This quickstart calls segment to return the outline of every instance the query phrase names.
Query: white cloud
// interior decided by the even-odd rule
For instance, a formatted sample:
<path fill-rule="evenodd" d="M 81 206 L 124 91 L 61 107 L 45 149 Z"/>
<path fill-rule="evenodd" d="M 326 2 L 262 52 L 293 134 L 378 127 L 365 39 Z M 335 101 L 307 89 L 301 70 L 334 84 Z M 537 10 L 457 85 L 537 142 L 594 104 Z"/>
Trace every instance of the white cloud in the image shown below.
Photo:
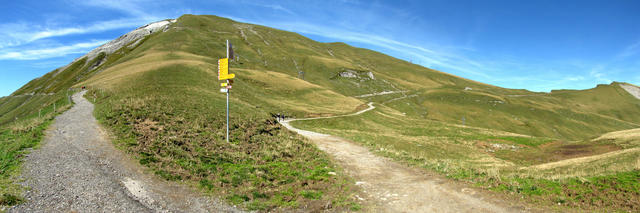
<path fill-rule="evenodd" d="M 569 81 L 581 81 L 585 79 L 583 76 L 568 76 L 564 78 L 564 80 Z"/>
<path fill-rule="evenodd" d="M 26 44 L 39 40 L 54 37 L 81 34 L 95 33 L 118 29 L 139 27 L 152 21 L 151 20 L 140 18 L 132 18 L 130 19 L 122 19 L 98 22 L 92 24 L 87 26 L 78 27 L 56 28 L 48 28 L 35 25 L 36 24 L 18 23 L 4 24 L 0 25 L 0 49 L 10 47 Z"/>
<path fill-rule="evenodd" d="M 277 10 L 285 12 L 289 14 L 295 14 L 294 12 L 280 5 L 270 4 L 267 4 L 263 5 L 257 5 L 260 6 L 268 8 L 275 10 Z"/>
<path fill-rule="evenodd" d="M 634 43 L 627 46 L 617 57 L 620 59 L 626 58 L 638 54 L 636 53 L 640 53 L 640 41 L 638 41 Z"/>
<path fill-rule="evenodd" d="M 598 65 L 594 67 L 593 67 L 590 72 L 589 75 L 593 78 L 595 79 L 596 83 L 611 84 L 609 83 L 614 82 L 610 79 L 609 79 L 603 71 L 607 69 L 606 66 L 602 65 Z"/>
<path fill-rule="evenodd" d="M 159 3 L 155 1 L 145 0 L 85 0 L 83 1 L 79 1 L 79 3 L 88 6 L 92 7 L 96 7 L 104 9 L 111 9 L 123 12 L 129 15 L 136 17 L 156 18 L 146 12 L 146 7 L 151 7 Z"/>
<path fill-rule="evenodd" d="M 14 51 L 0 52 L 0 60 L 34 60 L 50 58 L 59 57 L 71 54 L 81 54 L 86 53 L 92 49 L 109 41 L 105 40 L 98 40 L 100 41 L 95 41 L 78 43 L 66 46 L 61 46 L 49 48 L 37 49 L 31 49 L 18 51 Z"/>
<path fill-rule="evenodd" d="M 238 3 L 245 5 L 261 7 L 283 12 L 287 13 L 291 15 L 295 15 L 296 14 L 292 11 L 278 4 L 272 4 L 260 3 L 252 1 L 241 1 Z"/>

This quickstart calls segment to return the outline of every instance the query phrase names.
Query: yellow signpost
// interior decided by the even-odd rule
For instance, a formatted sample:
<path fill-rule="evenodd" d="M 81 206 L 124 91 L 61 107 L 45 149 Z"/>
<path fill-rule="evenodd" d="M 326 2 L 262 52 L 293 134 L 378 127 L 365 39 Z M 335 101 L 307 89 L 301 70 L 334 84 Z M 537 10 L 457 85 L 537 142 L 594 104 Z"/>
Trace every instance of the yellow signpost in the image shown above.
<path fill-rule="evenodd" d="M 219 59 L 218 64 L 218 79 L 221 80 L 233 79 L 235 76 L 235 74 L 229 74 L 228 70 L 229 70 L 228 62 L 228 58 L 222 58 L 224 59 Z"/>

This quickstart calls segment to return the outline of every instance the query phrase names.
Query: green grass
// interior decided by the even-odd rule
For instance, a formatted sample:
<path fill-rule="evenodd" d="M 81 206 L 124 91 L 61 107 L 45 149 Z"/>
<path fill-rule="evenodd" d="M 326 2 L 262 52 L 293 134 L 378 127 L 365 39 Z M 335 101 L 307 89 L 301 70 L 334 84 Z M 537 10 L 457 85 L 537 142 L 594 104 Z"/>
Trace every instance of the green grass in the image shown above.
<path fill-rule="evenodd" d="M 14 94 L 38 93 L 57 90 L 81 82 L 86 79 L 93 83 L 114 84 L 90 77 L 94 74 L 157 52 L 184 52 L 190 54 L 189 59 L 209 64 L 208 69 L 215 69 L 216 59 L 225 57 L 225 39 L 234 44 L 235 51 L 240 57 L 240 61 L 232 62 L 231 67 L 239 70 L 268 71 L 282 74 L 291 78 L 297 78 L 299 69 L 305 72 L 304 80 L 338 96 L 353 96 L 376 92 L 395 90 L 405 90 L 414 96 L 401 103 L 410 103 L 401 107 L 397 101 L 394 107 L 410 116 L 415 116 L 452 123 L 461 124 L 463 117 L 466 125 L 500 130 L 541 137 L 549 137 L 570 140 L 581 140 L 608 132 L 640 127 L 638 111 L 640 107 L 640 102 L 618 86 L 617 82 L 587 90 L 562 90 L 549 93 L 541 93 L 501 88 L 461 78 L 390 57 L 374 51 L 353 47 L 343 43 L 322 43 L 311 40 L 298 34 L 256 25 L 246 24 L 215 16 L 204 16 L 184 15 L 165 32 L 152 34 L 132 48 L 125 47 L 108 56 L 99 56 L 95 61 L 102 57 L 105 63 L 94 70 L 88 70 L 93 62 L 84 63 L 81 59 L 56 76 L 51 73 L 29 83 Z M 312 98 L 297 94 L 288 94 L 286 90 L 260 91 L 263 82 L 247 82 L 241 87 L 253 87 L 254 91 L 242 94 L 243 100 L 250 103 L 258 99 L 270 99 L 284 104 L 269 103 L 272 111 L 286 111 L 295 116 L 319 116 L 314 111 L 327 111 L 313 108 Z M 338 73 L 347 70 L 354 70 L 362 74 L 372 72 L 377 79 L 336 77 Z M 366 98 L 364 100 L 382 100 L 385 96 Z M 163 60 L 168 61 L 179 57 L 168 56 Z M 284 103 L 287 99 L 295 103 Z M 268 82 L 277 83 L 277 79 Z"/>
<path fill-rule="evenodd" d="M 17 183 L 20 171 L 22 160 L 30 148 L 36 148 L 43 138 L 44 132 L 55 117 L 70 107 L 70 105 L 65 97 L 66 93 L 46 96 L 44 98 L 27 100 L 22 106 L 20 115 L 25 115 L 17 120 L 0 126 L 0 206 L 10 206 L 18 204 L 24 200 L 20 197 L 23 189 Z M 50 102 L 54 102 L 58 104 L 55 112 L 53 110 L 53 105 L 43 107 L 39 118 L 38 116 L 38 108 L 33 108 L 27 109 L 27 107 L 34 106 L 39 106 Z M 29 112 L 33 114 L 25 114 Z"/>
<path fill-rule="evenodd" d="M 349 181 L 327 156 L 303 138 L 284 129 L 273 120 L 265 110 L 271 107 L 256 108 L 241 101 L 232 92 L 231 111 L 231 140 L 229 144 L 224 140 L 225 130 L 225 95 L 211 89 L 211 85 L 216 85 L 218 81 L 208 72 L 192 66 L 170 66 L 147 72 L 123 82 L 119 89 L 106 91 L 103 95 L 97 92 L 95 117 L 117 136 L 116 145 L 136 156 L 140 163 L 154 170 L 156 174 L 168 180 L 180 180 L 192 183 L 205 191 L 212 192 L 234 204 L 240 205 L 252 210 L 266 210 L 276 208 L 295 208 L 316 203 L 337 202 L 341 200 L 352 200 L 348 197 L 351 192 Z M 337 176 L 329 175 L 329 172 L 338 172 Z M 129 88 L 125 85 L 136 85 Z"/>
<path fill-rule="evenodd" d="M 543 93 L 501 88 L 461 78 L 390 57 L 374 51 L 353 47 L 343 43 L 319 43 L 297 34 L 261 26 L 246 24 L 214 16 L 183 15 L 165 32 L 159 32 L 148 36 L 134 47 L 125 47 L 109 55 L 101 54 L 94 60 L 81 59 L 59 72 L 52 72 L 30 82 L 11 96 L 0 99 L 0 126 L 10 123 L 17 117 L 32 116 L 35 110 L 52 101 L 44 93 L 59 93 L 72 86 L 88 85 L 99 89 L 95 116 L 118 137 L 116 144 L 138 158 L 140 163 L 153 169 L 158 176 L 171 180 L 186 181 L 250 209 L 267 210 L 283 207 L 291 208 L 331 201 L 339 207 L 357 209 L 362 208 L 347 195 L 352 191 L 345 175 L 327 176 L 328 171 L 341 171 L 326 156 L 304 139 L 281 128 L 269 118 L 269 113 L 284 113 L 290 116 L 308 117 L 351 113 L 367 102 L 385 103 L 385 107 L 359 116 L 295 123 L 303 128 L 341 136 L 365 144 L 378 154 L 417 166 L 436 171 L 455 179 L 479 182 L 484 178 L 506 183 L 531 184 L 537 187 L 550 181 L 564 187 L 560 181 L 541 178 L 529 170 L 520 171 L 516 168 L 585 155 L 593 155 L 634 145 L 633 141 L 622 145 L 605 142 L 592 143 L 588 140 L 607 132 L 640 127 L 640 102 L 619 87 L 617 82 L 587 90 L 566 90 Z M 218 82 L 215 78 L 216 60 L 225 56 L 225 42 L 228 38 L 241 60 L 231 62 L 231 72 L 237 74 L 232 95 L 232 143 L 223 142 L 224 116 L 224 95 L 218 92 Z M 629 172 L 635 159 L 628 153 L 620 157 L 599 161 L 595 165 L 612 169 L 600 171 L 589 165 L 571 166 L 564 172 L 545 170 L 539 174 L 562 173 L 566 177 L 588 178 L 618 172 Z M 394 94 L 356 99 L 352 96 L 376 92 L 404 90 L 407 94 Z M 336 75 L 348 69 L 357 71 L 362 78 L 343 78 Z M 577 155 L 561 154 L 576 145 L 581 146 Z M 375 80 L 363 77 L 366 72 L 373 72 Z M 305 72 L 304 80 L 298 78 L 298 70 Z M 99 60 L 105 63 L 92 69 Z"/>
<path fill-rule="evenodd" d="M 613 159 L 607 164 L 597 163 L 601 166 L 611 167 L 617 163 L 631 166 L 603 173 L 584 169 L 587 165 L 576 163 L 563 170 L 574 171 L 573 177 L 570 173 L 560 180 L 543 175 L 548 172 L 520 168 L 532 165 L 573 157 L 577 154 L 597 155 L 617 146 L 613 143 L 584 141 L 578 142 L 568 142 L 550 138 L 535 137 L 491 130 L 451 124 L 403 114 L 396 109 L 396 105 L 389 106 L 377 104 L 377 109 L 357 116 L 300 121 L 291 123 L 298 128 L 339 136 L 365 145 L 376 154 L 387 157 L 414 166 L 437 172 L 452 179 L 470 183 L 483 188 L 522 195 L 533 202 L 551 205 L 578 207 L 585 210 L 604 209 L 637 211 L 638 185 L 640 171 L 636 164 L 637 156 L 626 159 L 626 155 Z M 564 147 L 570 147 L 571 155 L 563 156 Z M 573 153 L 578 150 L 585 153 Z"/>

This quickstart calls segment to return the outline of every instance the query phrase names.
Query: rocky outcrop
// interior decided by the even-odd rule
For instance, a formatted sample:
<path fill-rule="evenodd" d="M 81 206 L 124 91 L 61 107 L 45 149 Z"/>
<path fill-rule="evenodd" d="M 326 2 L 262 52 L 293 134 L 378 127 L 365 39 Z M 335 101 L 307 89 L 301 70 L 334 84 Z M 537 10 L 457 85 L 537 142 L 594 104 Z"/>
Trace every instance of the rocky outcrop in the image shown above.
<path fill-rule="evenodd" d="M 158 31 L 165 31 L 169 29 L 169 25 L 176 22 L 175 18 L 166 20 L 155 22 L 145 25 L 134 30 L 92 50 L 88 53 L 76 59 L 72 62 L 65 66 L 57 69 L 56 74 L 64 70 L 69 66 L 79 60 L 86 57 L 87 59 L 87 63 L 96 57 L 102 52 L 109 55 L 120 49 L 126 45 L 130 44 L 133 46 L 137 45 L 144 37 Z M 99 66 L 104 60 L 102 60 L 96 64 L 92 65 L 92 69 Z"/>
<path fill-rule="evenodd" d="M 148 24 L 126 34 L 101 46 L 96 48 L 84 56 L 88 57 L 86 61 L 90 61 L 94 58 L 101 52 L 105 52 L 106 54 L 110 54 L 130 43 L 137 42 L 146 36 L 161 30 L 166 31 L 171 23 L 175 23 L 175 18 L 170 20 L 165 20 L 152 23 Z"/>
<path fill-rule="evenodd" d="M 339 72 L 338 75 L 339 77 L 348 78 L 366 79 L 375 80 L 375 77 L 373 73 L 371 72 L 357 71 L 355 70 L 345 69 L 345 71 Z"/>
<path fill-rule="evenodd" d="M 340 77 L 349 78 L 357 78 L 358 76 L 356 71 L 350 70 L 345 70 L 347 71 L 340 72 L 339 75 Z"/>
<path fill-rule="evenodd" d="M 640 87 L 634 85 L 622 83 L 620 86 L 621 87 L 631 94 L 633 96 L 638 99 L 640 99 Z"/>

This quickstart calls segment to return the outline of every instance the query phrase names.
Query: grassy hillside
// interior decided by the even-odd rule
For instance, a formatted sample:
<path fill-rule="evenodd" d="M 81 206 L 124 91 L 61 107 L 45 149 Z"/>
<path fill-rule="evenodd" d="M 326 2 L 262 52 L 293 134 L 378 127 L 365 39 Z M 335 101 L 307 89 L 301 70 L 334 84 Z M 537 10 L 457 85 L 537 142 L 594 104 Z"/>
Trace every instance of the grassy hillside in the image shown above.
<path fill-rule="evenodd" d="M 340 113 L 308 101 L 313 100 L 345 110 L 352 110 L 363 101 L 353 99 L 345 102 L 337 99 L 385 91 L 405 91 L 414 96 L 409 106 L 401 106 L 397 109 L 409 114 L 435 120 L 468 125 L 537 136 L 576 140 L 593 137 L 607 132 L 640 127 L 639 119 L 640 100 L 635 99 L 615 83 L 611 85 L 601 85 L 593 89 L 578 91 L 565 90 L 543 93 L 506 89 L 480 83 L 416 65 L 370 50 L 352 47 L 343 43 L 322 43 L 313 41 L 298 34 L 256 25 L 246 24 L 214 16 L 200 16 L 186 15 L 179 18 L 168 31 L 151 35 L 135 46 L 127 47 L 109 56 L 102 55 L 91 61 L 107 61 L 98 67 L 91 70 L 91 62 L 77 61 L 55 76 L 55 71 L 31 82 L 14 94 L 54 90 L 59 87 L 68 86 L 70 82 L 79 82 L 95 73 L 99 73 L 86 81 L 108 87 L 111 81 L 172 64 L 198 64 L 203 69 L 214 70 L 217 59 L 225 56 L 225 39 L 231 41 L 239 58 L 231 66 L 240 76 L 248 79 L 248 84 L 238 85 L 241 98 L 249 103 L 258 97 L 275 111 L 285 111 L 289 114 L 300 116 L 313 116 Z M 324 91 L 325 99 L 301 98 L 301 94 L 290 94 L 296 87 L 288 88 L 292 82 L 279 82 L 274 79 L 300 78 Z M 260 82 L 248 78 L 267 71 L 269 77 Z M 339 102 L 344 102 L 343 106 L 327 102 L 332 95 Z M 355 73 L 356 77 L 343 77 L 338 74 L 347 72 Z M 243 94 L 245 87 L 257 86 L 256 90 Z M 316 93 L 312 88 L 304 92 L 310 94 Z M 261 90 L 266 84 L 270 84 L 266 90 Z M 366 75 L 371 72 L 373 79 Z"/>
<path fill-rule="evenodd" d="M 225 95 L 209 88 L 217 83 L 213 72 L 187 65 L 171 65 L 122 79 L 103 94 L 97 91 L 96 116 L 102 124 L 111 129 L 117 138 L 116 144 L 136 156 L 140 163 L 153 169 L 155 173 L 169 180 L 180 180 L 195 184 L 205 191 L 217 193 L 235 204 L 242 204 L 249 209 L 262 210 L 280 207 L 320 209 L 329 201 L 338 208 L 351 208 L 355 204 L 348 198 L 350 185 L 339 169 L 330 162 L 327 156 L 302 138 L 282 129 L 267 113 L 267 108 L 258 108 L 236 98 L 232 98 L 231 131 L 231 143 L 226 143 L 224 129 Z M 336 171 L 339 175 L 329 175 Z"/>
<path fill-rule="evenodd" d="M 379 154 L 445 174 L 456 179 L 472 181 L 494 189 L 541 195 L 550 202 L 586 202 L 587 209 L 598 205 L 596 201 L 586 199 L 611 199 L 600 194 L 589 198 L 574 198 L 565 188 L 575 187 L 571 181 L 591 178 L 596 182 L 612 172 L 620 172 L 620 182 L 628 183 L 637 173 L 633 153 L 634 142 L 622 143 L 593 139 L 604 133 L 640 127 L 640 101 L 621 89 L 618 82 L 586 90 L 566 90 L 543 93 L 501 88 L 458 77 L 393 58 L 384 54 L 339 43 L 319 43 L 298 34 L 212 16 L 183 15 L 165 31 L 156 32 L 111 54 L 100 54 L 90 61 L 81 59 L 32 81 L 8 97 L 0 99 L 0 125 L 6 125 L 16 117 L 27 117 L 51 102 L 49 93 L 61 94 L 71 87 L 90 86 L 88 97 L 97 99 L 95 115 L 103 125 L 113 133 L 117 144 L 159 175 L 170 180 L 182 180 L 250 209 L 305 208 L 318 211 L 326 206 L 359 209 L 359 204 L 350 196 L 352 183 L 330 159 L 304 139 L 283 129 L 270 117 L 270 113 L 284 113 L 298 118 L 351 113 L 373 100 L 379 106 L 377 110 L 355 117 L 295 123 L 301 127 L 338 135 L 368 145 Z M 224 94 L 219 92 L 219 82 L 216 78 L 217 59 L 225 57 L 225 42 L 228 38 L 239 58 L 229 64 L 236 77 L 231 96 L 232 141 L 224 142 Z M 611 151 L 623 152 L 599 165 L 623 162 L 617 167 L 605 170 L 572 165 L 562 173 L 550 166 L 542 169 L 535 166 L 573 158 L 605 154 Z M 621 194 L 638 197 L 635 189 Z M 621 184 L 620 191 L 637 186 Z M 550 178 L 537 174 L 559 174 Z M 615 174 L 604 181 L 617 180 Z M 592 187 L 582 184 L 580 190 Z"/>
<path fill-rule="evenodd" d="M 565 206 L 587 210 L 608 210 L 638 211 L 640 196 L 640 151 L 636 129 L 611 133 L 593 140 L 575 141 L 566 141 L 553 138 L 537 137 L 443 122 L 426 119 L 394 109 L 412 103 L 411 100 L 398 99 L 384 104 L 378 104 L 376 109 L 357 116 L 300 121 L 296 121 L 291 124 L 300 128 L 343 137 L 366 146 L 376 154 L 394 159 L 407 164 L 443 174 L 450 178 L 471 183 L 484 188 L 520 195 L 533 202 L 549 206 L 558 206 L 558 211 L 566 211 Z"/>
<path fill-rule="evenodd" d="M 575 91 L 553 92 L 549 94 L 519 95 L 511 95 L 495 94 L 479 89 L 465 90 L 459 87 L 446 87 L 418 92 L 402 104 L 407 106 L 390 105 L 397 109 L 414 116 L 460 124 L 495 129 L 523 134 L 572 140 L 578 140 L 593 137 L 607 132 L 640 127 L 638 123 L 640 119 L 640 100 L 636 99 L 619 87 L 618 82 L 610 85 L 601 85 L 593 89 L 581 91 Z"/>

